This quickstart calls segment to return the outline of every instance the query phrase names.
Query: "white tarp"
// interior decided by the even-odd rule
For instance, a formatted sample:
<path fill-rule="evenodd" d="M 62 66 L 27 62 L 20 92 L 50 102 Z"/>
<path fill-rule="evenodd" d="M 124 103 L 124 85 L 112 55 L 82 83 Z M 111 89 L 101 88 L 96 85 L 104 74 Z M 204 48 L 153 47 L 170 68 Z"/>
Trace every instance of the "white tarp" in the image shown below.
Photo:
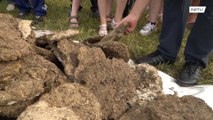
<path fill-rule="evenodd" d="M 159 75 L 161 76 L 163 83 L 163 90 L 164 94 L 175 94 L 175 93 L 180 97 L 186 95 L 190 95 L 203 99 L 213 110 L 213 85 L 198 85 L 190 87 L 182 87 L 178 85 L 175 83 L 175 79 L 168 75 L 160 71 L 159 70 Z"/>

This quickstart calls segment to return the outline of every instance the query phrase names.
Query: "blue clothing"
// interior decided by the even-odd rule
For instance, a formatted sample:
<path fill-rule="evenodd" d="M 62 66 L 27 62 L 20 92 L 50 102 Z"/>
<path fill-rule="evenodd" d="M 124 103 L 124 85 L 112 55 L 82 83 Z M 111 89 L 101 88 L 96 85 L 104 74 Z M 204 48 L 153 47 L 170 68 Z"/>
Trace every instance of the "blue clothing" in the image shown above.
<path fill-rule="evenodd" d="M 15 4 L 15 0 L 8 0 L 8 4 Z"/>
<path fill-rule="evenodd" d="M 35 16 L 45 16 L 46 14 L 47 9 L 45 4 L 45 0 L 31 0 L 32 6 L 33 11 Z M 16 0 L 16 5 L 19 10 L 19 12 L 30 12 L 31 8 L 30 1 L 28 0 Z"/>

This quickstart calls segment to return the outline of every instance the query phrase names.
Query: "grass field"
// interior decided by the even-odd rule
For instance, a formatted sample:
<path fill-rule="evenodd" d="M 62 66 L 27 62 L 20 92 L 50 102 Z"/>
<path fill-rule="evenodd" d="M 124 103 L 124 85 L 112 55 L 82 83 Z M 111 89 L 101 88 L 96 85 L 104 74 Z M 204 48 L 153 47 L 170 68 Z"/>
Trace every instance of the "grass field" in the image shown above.
<path fill-rule="evenodd" d="M 136 30 L 132 34 L 128 35 L 121 39 L 122 42 L 126 44 L 129 48 L 131 55 L 132 59 L 134 60 L 140 56 L 142 56 L 154 51 L 156 48 L 159 42 L 159 37 L 161 25 L 159 23 L 158 26 L 158 30 L 149 36 L 145 37 L 140 36 L 138 33 L 139 30 L 146 21 L 146 20 L 144 16 L 146 15 L 143 15 L 140 21 Z M 68 29 L 68 16 L 70 1 L 68 0 L 46 0 L 46 4 L 48 5 L 48 13 L 44 24 L 37 26 L 38 29 L 46 29 L 55 31 L 59 31 Z M 98 31 L 99 21 L 97 18 L 93 18 L 91 13 L 90 10 L 90 4 L 89 0 L 84 0 L 86 1 L 82 1 L 82 6 L 84 7 L 82 10 L 79 14 L 80 28 L 79 27 L 80 33 L 81 34 L 73 39 L 77 40 L 82 40 L 87 37 L 97 35 Z M 190 30 L 186 30 L 186 31 L 182 45 L 182 46 L 175 64 L 173 65 L 165 65 L 165 64 L 157 66 L 158 69 L 174 77 L 176 77 L 180 70 L 184 62 L 184 58 L 183 54 L 186 41 L 188 35 Z M 200 80 L 199 84 L 213 84 L 213 56 L 211 56 L 208 68 L 204 70 L 202 79 Z M 9 13 L 5 10 L 6 4 L 6 0 L 3 0 L 0 4 L 0 12 L 2 13 Z M 10 15 L 11 14 L 15 16 L 16 16 L 17 12 L 17 10 L 13 12 L 9 12 Z M 28 19 L 32 19 L 32 15 L 28 17 L 30 18 Z"/>

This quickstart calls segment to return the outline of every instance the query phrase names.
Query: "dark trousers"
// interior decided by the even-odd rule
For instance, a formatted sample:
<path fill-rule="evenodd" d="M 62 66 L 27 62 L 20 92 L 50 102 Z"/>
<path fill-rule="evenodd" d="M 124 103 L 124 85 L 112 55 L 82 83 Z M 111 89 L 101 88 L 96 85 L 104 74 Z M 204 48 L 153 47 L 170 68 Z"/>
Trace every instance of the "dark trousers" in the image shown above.
<path fill-rule="evenodd" d="M 15 4 L 15 0 L 8 0 L 8 4 Z"/>
<path fill-rule="evenodd" d="M 46 13 L 45 0 L 31 0 L 32 6 L 32 8 L 34 12 L 35 16 L 42 16 L 46 15 Z M 30 1 L 28 0 L 16 0 L 16 4 L 19 10 L 19 12 L 29 12 L 31 9 Z"/>
<path fill-rule="evenodd" d="M 96 12 L 98 9 L 98 5 L 97 0 L 90 0 L 90 1 L 92 5 L 91 10 L 92 12 Z"/>
<path fill-rule="evenodd" d="M 160 38 L 160 43 L 158 47 L 158 50 L 165 55 L 168 59 L 175 60 L 179 51 L 181 44 L 184 32 L 187 16 L 187 12 L 189 4 L 190 6 L 190 1 L 186 0 L 164 0 L 164 10 L 163 23 L 162 30 Z M 197 19 L 194 25 L 188 38 L 188 39 L 185 50 L 185 58 L 186 62 L 189 62 L 198 61 L 205 67 L 206 67 L 208 63 L 208 59 L 212 51 L 213 47 L 213 0 L 202 0 L 200 5 L 206 6 L 206 10 L 204 14 L 199 14 Z"/>

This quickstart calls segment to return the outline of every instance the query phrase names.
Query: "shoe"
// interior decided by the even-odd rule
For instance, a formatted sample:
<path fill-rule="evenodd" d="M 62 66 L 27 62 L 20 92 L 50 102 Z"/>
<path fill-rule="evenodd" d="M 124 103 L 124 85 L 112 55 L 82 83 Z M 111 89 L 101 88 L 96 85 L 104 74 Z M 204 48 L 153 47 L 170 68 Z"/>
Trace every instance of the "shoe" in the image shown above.
<path fill-rule="evenodd" d="M 73 29 L 77 29 L 79 26 L 78 17 L 76 16 L 72 16 L 69 18 L 70 28 Z"/>
<path fill-rule="evenodd" d="M 111 25 L 112 29 L 116 29 L 115 28 L 118 23 L 113 19 L 112 20 Z"/>
<path fill-rule="evenodd" d="M 139 34 L 143 36 L 147 36 L 148 35 L 154 31 L 158 30 L 157 29 L 156 24 L 151 24 L 151 22 L 147 23 L 139 32 Z"/>
<path fill-rule="evenodd" d="M 176 82 L 181 86 L 185 86 L 185 87 L 189 86 L 196 85 L 198 81 L 201 77 L 201 72 L 203 68 L 201 64 L 198 62 L 186 62 L 181 72 L 180 73 L 179 77 L 178 77 Z"/>
<path fill-rule="evenodd" d="M 107 24 L 103 24 L 99 26 L 99 35 L 102 36 L 102 37 L 107 35 L 108 33 L 107 28 Z"/>
<path fill-rule="evenodd" d="M 8 4 L 6 8 L 7 11 L 14 11 L 15 9 L 15 4 Z"/>
<path fill-rule="evenodd" d="M 172 60 L 170 60 L 166 58 L 166 57 L 162 55 L 163 54 L 158 51 L 154 51 L 156 52 L 151 53 L 146 56 L 140 58 L 135 62 L 138 64 L 145 63 L 155 66 L 155 65 L 164 64 L 172 64 L 175 62 Z"/>
<path fill-rule="evenodd" d="M 33 23 L 34 24 L 36 24 L 44 22 L 44 16 L 34 16 Z"/>
<path fill-rule="evenodd" d="M 27 19 L 26 18 L 29 14 L 29 12 L 19 12 L 17 18 L 23 19 Z"/>

